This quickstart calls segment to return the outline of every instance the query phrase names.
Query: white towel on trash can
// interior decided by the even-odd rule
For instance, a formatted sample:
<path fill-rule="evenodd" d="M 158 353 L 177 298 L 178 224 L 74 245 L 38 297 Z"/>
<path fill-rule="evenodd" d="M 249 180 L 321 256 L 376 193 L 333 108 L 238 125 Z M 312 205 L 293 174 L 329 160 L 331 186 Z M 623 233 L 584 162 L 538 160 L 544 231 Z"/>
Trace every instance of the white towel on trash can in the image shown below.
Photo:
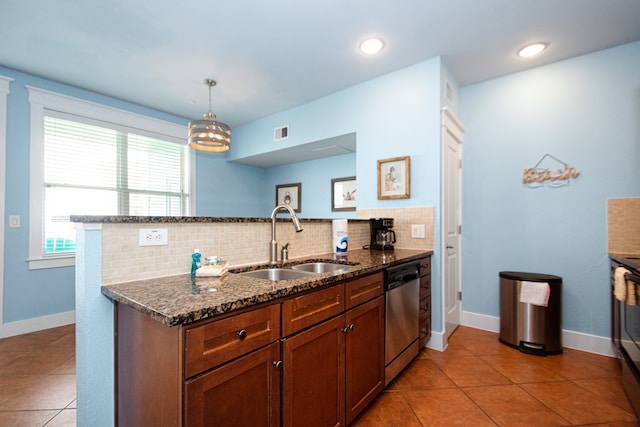
<path fill-rule="evenodd" d="M 520 302 L 547 307 L 550 293 L 550 287 L 548 282 L 538 282 L 522 281 L 521 285 Z"/>

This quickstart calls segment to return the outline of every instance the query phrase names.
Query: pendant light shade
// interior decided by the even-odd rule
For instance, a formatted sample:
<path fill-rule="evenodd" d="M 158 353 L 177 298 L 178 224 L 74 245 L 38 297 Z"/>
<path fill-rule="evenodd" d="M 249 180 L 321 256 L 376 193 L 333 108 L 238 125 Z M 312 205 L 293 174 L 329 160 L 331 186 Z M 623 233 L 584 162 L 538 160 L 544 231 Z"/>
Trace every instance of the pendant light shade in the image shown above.
<path fill-rule="evenodd" d="M 211 110 L 211 88 L 216 85 L 216 81 L 211 79 L 205 79 L 204 82 L 209 88 L 209 111 L 204 114 L 204 119 L 190 121 L 188 127 L 188 140 L 190 147 L 200 151 L 217 152 L 221 152 L 229 150 L 230 146 L 230 129 L 228 125 L 215 120 L 216 116 Z"/>

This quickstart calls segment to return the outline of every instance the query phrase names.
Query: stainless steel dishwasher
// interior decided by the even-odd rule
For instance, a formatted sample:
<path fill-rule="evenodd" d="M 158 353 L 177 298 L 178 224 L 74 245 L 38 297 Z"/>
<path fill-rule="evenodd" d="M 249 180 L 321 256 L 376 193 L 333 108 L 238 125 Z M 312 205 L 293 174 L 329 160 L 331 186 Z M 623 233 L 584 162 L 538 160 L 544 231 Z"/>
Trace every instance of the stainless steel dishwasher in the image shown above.
<path fill-rule="evenodd" d="M 388 268 L 385 272 L 385 290 L 386 302 L 385 325 L 385 387 L 418 355 L 419 349 L 419 262 L 417 261 Z"/>

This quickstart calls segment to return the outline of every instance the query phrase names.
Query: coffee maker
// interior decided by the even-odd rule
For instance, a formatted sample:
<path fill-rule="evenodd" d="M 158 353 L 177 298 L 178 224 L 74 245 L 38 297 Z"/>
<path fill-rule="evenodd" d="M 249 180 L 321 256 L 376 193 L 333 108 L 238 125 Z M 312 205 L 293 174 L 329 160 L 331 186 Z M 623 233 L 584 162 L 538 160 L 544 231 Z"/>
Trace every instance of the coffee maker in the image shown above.
<path fill-rule="evenodd" d="M 377 250 L 393 250 L 393 245 L 391 244 L 396 242 L 396 237 L 395 233 L 392 229 L 394 220 L 391 218 L 370 218 L 370 249 Z"/>

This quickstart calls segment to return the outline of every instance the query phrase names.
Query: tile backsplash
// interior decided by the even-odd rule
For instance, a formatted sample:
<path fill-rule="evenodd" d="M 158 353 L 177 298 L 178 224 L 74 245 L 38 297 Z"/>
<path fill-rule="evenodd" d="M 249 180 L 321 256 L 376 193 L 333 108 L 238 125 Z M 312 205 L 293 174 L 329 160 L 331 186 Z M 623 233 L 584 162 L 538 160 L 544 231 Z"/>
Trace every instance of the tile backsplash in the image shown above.
<path fill-rule="evenodd" d="M 607 232 L 608 238 L 608 253 L 640 255 L 640 198 L 619 198 L 617 199 L 609 199 L 607 203 L 607 218 L 608 228 Z"/>
<path fill-rule="evenodd" d="M 394 219 L 394 225 L 393 230 L 395 231 L 397 240 L 394 246 L 407 249 L 416 249 L 433 250 L 434 246 L 434 207 L 410 207 L 408 208 L 363 209 L 356 210 L 357 219 L 366 219 L 380 217 Z M 411 238 L 411 224 L 420 225 L 425 225 L 425 238 Z"/>
<path fill-rule="evenodd" d="M 207 222 L 179 223 L 162 223 L 161 228 L 168 229 L 168 245 L 139 247 L 139 229 L 159 227 L 158 223 L 102 223 L 102 281 L 104 285 L 188 273 L 190 269 L 191 255 L 194 249 L 198 248 L 204 257 L 215 255 L 227 261 L 234 267 L 244 265 L 268 262 L 271 236 L 271 222 Z M 393 217 L 398 248 L 433 250 L 433 207 L 419 208 L 370 209 L 356 211 L 357 218 L 366 219 L 373 217 Z M 289 257 L 292 261 L 297 258 L 333 252 L 331 221 L 306 221 L 302 219 L 303 232 L 297 233 L 289 220 L 278 220 L 276 237 L 279 247 L 289 242 Z M 348 221 L 349 249 L 358 249 L 370 243 L 369 223 L 365 221 Z M 425 224 L 425 239 L 411 239 L 411 224 Z"/>

